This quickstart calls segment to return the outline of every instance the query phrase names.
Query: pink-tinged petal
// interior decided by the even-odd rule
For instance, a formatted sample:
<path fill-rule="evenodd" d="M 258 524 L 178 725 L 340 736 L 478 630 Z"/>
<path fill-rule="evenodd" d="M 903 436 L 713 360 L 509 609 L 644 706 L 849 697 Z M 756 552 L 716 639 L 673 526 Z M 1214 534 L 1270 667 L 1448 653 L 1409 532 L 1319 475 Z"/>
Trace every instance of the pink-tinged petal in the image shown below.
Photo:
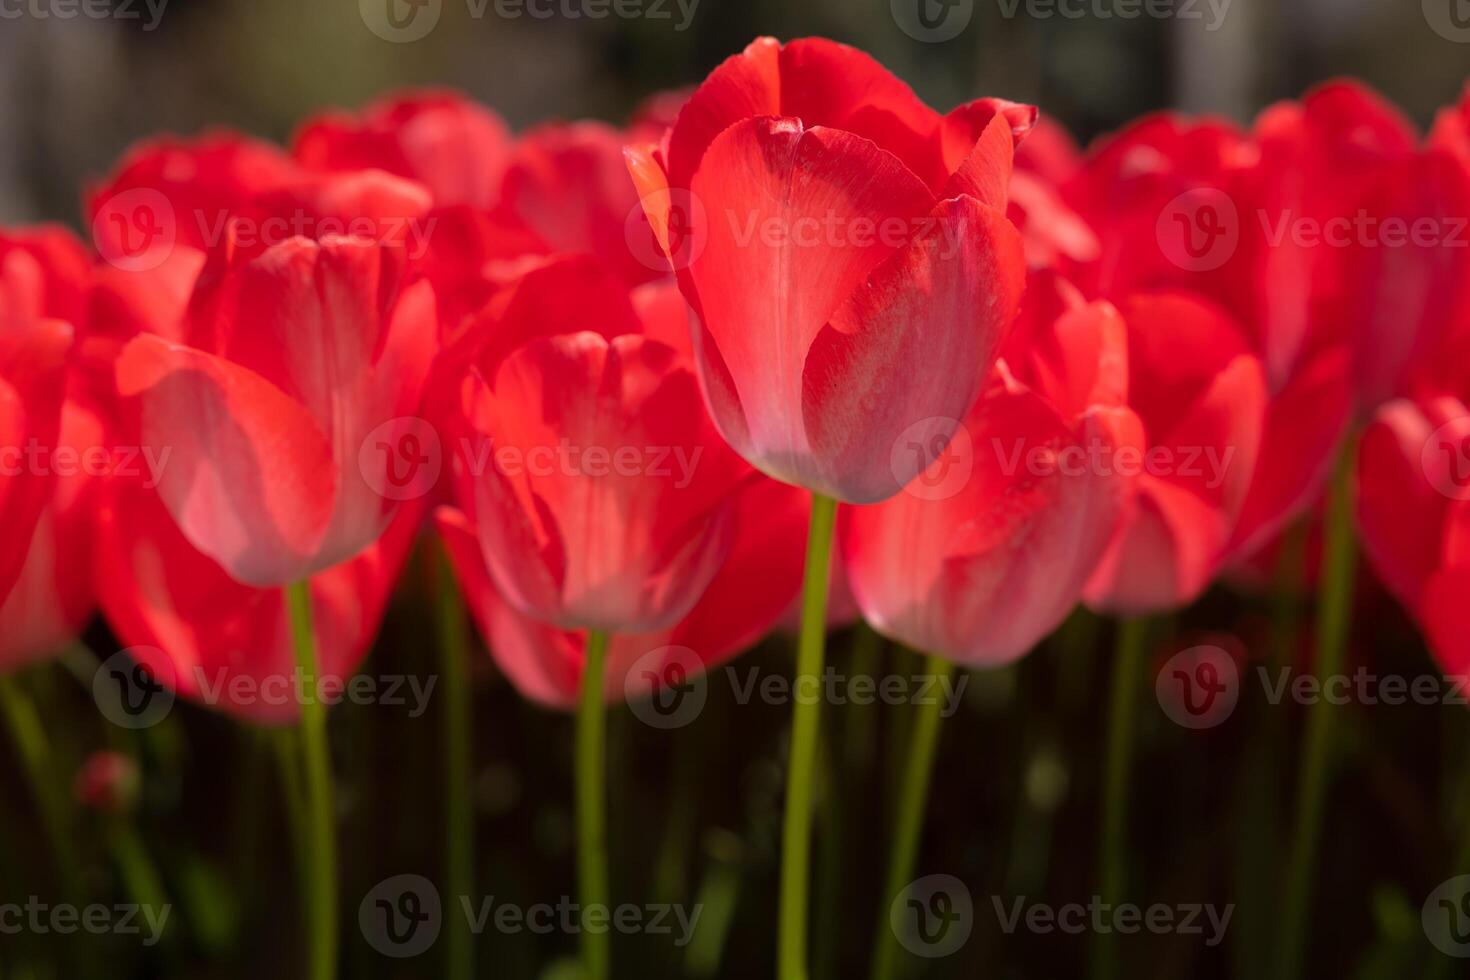
<path fill-rule="evenodd" d="M 367 107 L 359 116 L 334 112 L 310 121 L 294 139 L 293 154 L 306 168 L 323 171 L 381 169 L 428 186 L 438 207 L 469 206 L 485 209 L 493 205 L 511 153 L 512 139 L 506 125 L 490 110 L 450 91 L 407 92 Z"/>
<path fill-rule="evenodd" d="M 1014 144 L 1009 123 L 1004 117 L 998 115 L 989 121 L 971 151 L 949 178 L 940 194 L 943 199 L 967 194 L 982 203 L 1003 213 L 1006 209 L 1008 190 L 1012 179 Z"/>
<path fill-rule="evenodd" d="M 1425 585 L 1419 613 L 1431 649 L 1445 674 L 1453 678 L 1470 677 L 1470 606 L 1466 602 L 1466 596 L 1470 594 L 1470 566 L 1464 565 L 1434 573 Z"/>
<path fill-rule="evenodd" d="M 783 46 L 770 38 L 760 38 L 715 69 L 685 104 L 669 135 L 668 170 L 674 187 L 688 187 L 705 153 L 722 131 L 749 117 L 782 116 L 798 118 L 808 127 L 828 127 L 852 133 L 878 144 L 935 187 L 944 183 L 937 136 L 940 117 L 913 94 L 911 89 L 868 55 L 851 47 L 821 38 L 800 39 Z"/>
<path fill-rule="evenodd" d="M 1345 349 L 1326 350 L 1298 372 L 1268 403 L 1256 472 L 1233 535 L 1231 550 L 1235 556 L 1246 556 L 1270 540 L 1319 498 L 1348 425 L 1352 402 L 1349 361 Z"/>
<path fill-rule="evenodd" d="M 1136 445 L 1143 438 L 1136 419 L 1124 409 L 1088 413 L 1074 432 L 1045 400 L 1011 380 L 992 387 L 967 419 L 967 439 L 958 441 L 946 459 L 936 463 L 935 486 L 942 486 L 952 473 L 967 474 L 954 494 L 929 495 L 919 485 L 880 505 L 844 509 L 840 546 L 855 596 L 867 619 L 880 631 L 911 646 L 975 665 L 998 665 L 1023 655 L 1059 623 L 1080 598 L 1082 587 L 1106 549 L 1132 492 L 1132 481 L 1115 470 L 1090 465 L 1086 460 L 1106 457 L 1124 439 Z"/>
<path fill-rule="evenodd" d="M 680 661 L 681 666 L 709 670 L 761 640 L 794 599 L 800 587 L 809 496 L 775 481 L 759 479 L 747 482 L 735 493 L 735 544 L 706 591 L 686 617 L 668 629 L 643 633 L 620 633 L 612 636 L 605 687 L 608 701 L 620 701 L 628 690 L 642 691 L 647 683 L 634 670 L 660 675 L 662 664 L 649 664 L 648 655 L 666 646 L 693 651 L 694 659 Z M 551 627 L 520 613 L 500 595 L 487 572 L 476 529 L 461 511 L 440 507 L 435 516 L 458 581 L 492 656 L 520 693 L 538 703 L 567 711 L 576 704 L 584 660 L 585 634 Z"/>
<path fill-rule="evenodd" d="M 367 443 L 379 427 L 394 419 L 417 414 L 423 397 L 423 387 L 436 353 L 437 320 L 432 289 L 422 280 L 397 293 L 401 281 L 391 251 L 363 240 L 343 238 L 319 244 L 294 238 L 237 269 L 222 287 L 213 311 L 230 362 L 265 378 L 306 410 L 329 446 L 336 484 L 331 523 L 315 546 L 314 571 L 346 560 L 376 539 L 391 518 L 396 502 L 384 493 L 390 454 L 375 455 Z M 374 462 L 372 470 L 365 467 L 364 457 Z"/>
<path fill-rule="evenodd" d="M 628 284 L 647 282 L 663 273 L 630 247 L 627 235 L 628 216 L 638 207 L 639 191 L 630 178 L 623 155 L 623 136 L 616 130 L 600 123 L 543 126 L 525 135 L 516 148 L 514 159 L 504 179 L 503 202 L 556 251 L 595 255 Z"/>
<path fill-rule="evenodd" d="M 9 596 L 0 605 L 0 672 L 58 653 L 77 636 L 92 613 L 94 591 L 91 570 L 93 563 L 93 530 L 98 480 L 79 466 L 56 479 L 53 493 L 42 513 L 26 551 L 25 564 Z M 94 411 L 71 399 L 63 406 L 59 446 L 74 452 L 82 465 L 104 446 L 103 425 Z"/>
<path fill-rule="evenodd" d="M 461 590 L 478 627 L 497 663 L 523 697 L 550 707 L 569 709 L 576 701 L 582 665 L 582 651 L 570 633 L 545 624 L 517 612 L 498 593 L 487 572 L 476 529 L 460 511 L 443 506 L 435 512 L 435 522 Z"/>
<path fill-rule="evenodd" d="M 1128 332 L 1120 313 L 1107 301 L 1084 304 L 1074 287 L 1058 276 L 1043 274 L 1031 277 L 1019 323 L 1004 351 L 1008 369 L 1022 382 L 1048 399 L 1066 419 L 1076 417 L 1092 406 L 1122 407 L 1128 400 Z"/>
<path fill-rule="evenodd" d="M 555 625 L 629 631 L 661 629 L 686 614 L 721 563 L 730 544 L 729 493 L 742 469 L 718 441 L 700 410 L 694 378 L 672 349 L 635 335 L 607 339 L 591 332 L 537 339 L 506 357 L 490 385 L 477 378 L 469 391 L 469 419 L 483 438 L 462 463 L 470 478 L 460 497 L 470 501 L 493 582 L 518 609 Z"/>
<path fill-rule="evenodd" d="M 0 458 L 0 522 L 6 529 L 0 548 L 0 602 L 8 595 L 22 569 L 36 524 L 55 486 L 52 468 L 32 463 L 32 448 L 44 452 L 56 446 L 60 426 L 67 357 L 72 346 L 73 328 L 62 321 L 25 319 L 18 322 L 0 323 Z"/>
<path fill-rule="evenodd" d="M 893 448 L 919 425 L 927 426 L 917 441 L 922 445 L 944 444 L 972 405 L 1013 320 L 1025 282 L 1020 237 L 1003 215 L 967 197 L 941 202 L 912 244 L 880 267 L 858 288 L 811 343 L 803 373 L 802 423 L 811 454 L 810 460 L 798 460 L 797 482 L 853 503 L 874 503 L 892 496 L 927 467 L 933 455 L 901 454 L 896 465 Z"/>
<path fill-rule="evenodd" d="M 1364 548 L 1378 577 L 1407 609 L 1417 608 L 1423 587 L 1440 566 L 1443 542 L 1442 534 L 1451 501 L 1437 489 L 1431 474 L 1425 473 L 1425 447 L 1437 425 L 1419 407 L 1408 401 L 1394 401 L 1384 405 L 1364 432 L 1357 459 L 1357 517 Z"/>
<path fill-rule="evenodd" d="M 264 378 L 236 364 L 144 334 L 124 348 L 117 365 L 117 385 L 123 397 L 140 396 L 142 442 L 164 465 L 159 491 L 186 536 L 201 551 L 216 559 L 240 581 L 261 586 L 280 586 L 300 579 L 309 569 L 330 522 L 339 487 L 331 446 L 309 412 Z"/>
<path fill-rule="evenodd" d="M 692 188 L 708 213 L 708 241 L 681 282 L 703 321 L 695 342 L 711 407 L 723 433 L 745 457 L 775 477 L 791 481 L 810 452 L 802 418 L 802 372 L 810 345 L 828 322 L 884 261 L 909 242 L 933 203 L 928 191 L 900 162 L 871 143 L 845 133 L 824 129 L 804 130 L 793 120 L 754 119 L 732 126 L 711 145 Z"/>
<path fill-rule="evenodd" d="M 589 255 L 558 255 L 530 261 L 525 270 L 489 302 L 463 340 L 465 361 L 472 361 L 487 378 L 493 378 L 505 356 L 534 338 L 589 331 L 609 339 L 640 331 L 640 320 L 631 303 L 626 285 L 612 276 L 602 264 Z"/>
<path fill-rule="evenodd" d="M 196 549 L 184 537 L 156 493 L 138 478 L 108 478 L 104 483 L 98 518 L 98 596 L 103 611 L 118 641 L 162 683 L 213 710 L 251 722 L 283 726 L 299 720 L 301 702 L 284 595 L 280 588 L 255 589 L 238 583 L 224 568 Z M 322 677 L 332 679 L 327 691 L 349 679 L 368 652 L 422 516 L 418 508 L 406 508 L 379 542 L 352 561 L 312 576 L 310 587 Z"/>
<path fill-rule="evenodd" d="M 1085 599 L 1090 608 L 1116 615 L 1145 615 L 1183 606 L 1195 600 L 1208 586 L 1218 566 L 1218 557 L 1231 527 L 1224 514 L 1188 490 L 1145 474 L 1139 480 L 1136 502 L 1130 518 L 1124 522 L 1086 588 Z"/>
<path fill-rule="evenodd" d="M 687 187 L 709 146 L 723 131 L 738 122 L 753 116 L 779 115 L 781 111 L 780 44 L 772 38 L 764 37 L 754 40 L 742 53 L 730 56 L 704 80 L 681 110 L 671 131 L 666 159 L 673 186 Z"/>

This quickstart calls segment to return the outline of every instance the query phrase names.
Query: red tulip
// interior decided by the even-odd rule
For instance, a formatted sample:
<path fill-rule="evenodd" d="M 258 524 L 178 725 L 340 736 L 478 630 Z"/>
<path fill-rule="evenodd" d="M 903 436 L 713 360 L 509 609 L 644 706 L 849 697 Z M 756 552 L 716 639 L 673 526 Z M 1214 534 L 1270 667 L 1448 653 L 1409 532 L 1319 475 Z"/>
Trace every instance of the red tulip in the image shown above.
<path fill-rule="evenodd" d="M 96 413 L 73 398 L 63 404 L 58 451 L 40 461 L 55 479 L 53 494 L 41 514 L 16 583 L 0 607 L 0 672 L 57 654 L 74 641 L 92 614 L 94 598 L 92 575 L 96 498 L 100 472 L 93 471 L 95 451 L 104 448 L 102 424 Z"/>
<path fill-rule="evenodd" d="M 1085 304 L 1074 288 L 1048 276 L 1034 282 L 1018 332 L 984 395 L 966 419 L 964 435 L 901 494 L 879 505 L 845 509 L 840 546 L 858 604 L 877 630 L 914 648 L 976 666 L 993 666 L 1017 659 L 1050 633 L 1076 604 L 1127 510 L 1135 481 L 1118 462 L 1120 451 L 1142 452 L 1141 426 L 1124 402 L 1128 390 L 1127 335 L 1116 309 L 1104 302 Z"/>
<path fill-rule="evenodd" d="M 116 381 L 123 397 L 134 397 L 142 446 L 171 453 L 158 491 L 189 540 L 241 582 L 261 586 L 291 583 L 350 559 L 378 538 L 397 507 L 392 489 L 405 419 L 417 410 L 436 347 L 433 289 L 404 275 L 403 216 L 425 213 L 428 204 L 418 187 L 378 173 L 312 181 L 266 194 L 236 209 L 223 246 L 210 252 L 208 266 L 196 284 L 180 341 L 152 332 L 130 341 L 117 360 Z M 336 234 L 273 241 L 265 216 L 290 217 L 302 229 L 362 228 L 374 238 Z"/>
<path fill-rule="evenodd" d="M 51 229 L 15 233 L 0 230 L 0 523 L 6 530 L 0 546 L 0 602 L 10 593 L 25 563 L 28 546 L 54 485 L 52 468 L 36 461 L 48 458 L 57 445 L 68 357 L 85 284 L 85 261 L 68 235 Z"/>
<path fill-rule="evenodd" d="M 809 501 L 795 489 L 763 478 L 748 483 L 734 495 L 734 545 L 692 610 L 673 625 L 650 632 L 614 634 L 610 639 L 604 694 L 615 701 L 633 691 L 643 695 L 667 680 L 666 662 L 685 672 L 711 669 L 762 639 L 794 599 L 800 583 L 804 555 L 803 540 Z M 520 613 L 496 589 L 486 568 L 477 530 L 459 510 L 441 507 L 435 518 L 467 601 L 495 661 L 523 695 L 539 703 L 567 711 L 574 707 L 581 687 L 585 633 L 561 630 Z"/>
<path fill-rule="evenodd" d="M 423 513 L 417 505 L 403 508 L 383 536 L 352 559 L 311 576 L 312 614 L 319 654 L 319 678 L 298 678 L 285 597 L 280 588 L 254 588 L 239 583 L 228 569 L 194 547 L 181 532 L 156 490 L 150 489 L 145 478 L 116 476 L 102 482 L 96 553 L 98 601 L 118 641 L 158 680 L 180 695 L 232 716 L 265 724 L 293 724 L 302 710 L 301 681 L 321 685 L 306 689 L 307 695 L 340 693 L 340 683 L 351 677 L 369 650 Z"/>
<path fill-rule="evenodd" d="M 1446 674 L 1460 677 L 1470 670 L 1470 617 L 1465 600 L 1470 593 L 1470 412 L 1461 398 L 1445 395 L 1417 403 L 1401 400 L 1383 405 L 1364 435 L 1357 468 L 1359 525 L 1365 550 L 1379 577 L 1421 624 Z"/>
<path fill-rule="evenodd" d="M 748 461 L 771 476 L 846 501 L 870 503 L 889 498 L 930 463 L 975 399 L 1009 326 L 1022 288 L 1024 263 L 1019 235 L 1004 215 L 1014 144 L 1036 118 L 1032 108 L 983 99 L 941 117 L 874 61 L 854 49 L 816 38 L 780 45 L 762 38 L 715 70 L 684 106 L 662 146 L 630 151 L 630 163 L 652 228 L 677 269 L 681 288 L 697 316 L 695 347 L 705 398 L 722 434 Z M 893 447 L 916 434 L 921 453 L 895 457 Z"/>
<path fill-rule="evenodd" d="M 293 155 L 308 169 L 337 172 L 377 169 L 420 183 L 428 189 L 436 207 L 490 208 L 498 201 L 500 182 L 510 157 L 511 136 L 497 114 L 451 91 L 405 92 L 369 106 L 356 115 L 337 112 L 319 116 L 302 128 L 293 142 Z"/>
<path fill-rule="evenodd" d="M 524 135 L 517 145 L 502 188 L 503 207 L 536 233 L 550 252 L 596 255 L 609 270 L 633 286 L 664 276 L 665 271 L 652 255 L 639 255 L 629 246 L 629 216 L 639 214 L 638 192 L 630 179 L 623 157 L 624 134 L 603 123 L 547 124 Z"/>
<path fill-rule="evenodd" d="M 684 313 L 674 304 L 632 301 L 625 288 L 587 257 L 550 259 L 528 273 L 496 304 L 465 391 L 463 426 L 467 434 L 456 457 L 457 500 L 476 526 L 490 577 L 518 610 L 561 628 L 597 628 L 619 633 L 662 630 L 686 615 L 719 568 L 732 542 L 731 499 L 735 487 L 752 476 L 721 441 L 700 406 L 696 380 L 687 353 L 665 341 L 678 335 Z"/>
<path fill-rule="evenodd" d="M 1188 293 L 1140 293 L 1121 308 L 1128 329 L 1129 389 L 1127 403 L 1141 419 L 1147 439 L 1139 474 L 1136 507 L 1120 527 L 1110 549 L 1085 592 L 1089 605 L 1126 615 L 1153 612 L 1188 604 L 1208 586 L 1224 558 L 1255 470 L 1267 400 L 1264 369 L 1237 325 L 1219 308 Z"/>

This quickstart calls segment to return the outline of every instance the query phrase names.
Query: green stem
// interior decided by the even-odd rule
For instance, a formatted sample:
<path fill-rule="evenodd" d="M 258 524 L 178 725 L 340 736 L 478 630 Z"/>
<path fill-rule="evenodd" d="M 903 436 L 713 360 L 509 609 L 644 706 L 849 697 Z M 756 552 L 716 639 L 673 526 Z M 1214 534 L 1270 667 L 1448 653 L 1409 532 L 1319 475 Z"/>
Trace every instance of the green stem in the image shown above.
<path fill-rule="evenodd" d="M 337 919 L 337 864 L 334 819 L 334 802 L 325 705 L 315 696 L 319 659 L 313 624 L 309 583 L 304 580 L 285 589 L 296 661 L 308 694 L 302 699 L 300 732 L 303 760 L 309 848 L 303 858 L 310 862 L 306 917 L 310 980 L 331 980 L 336 975 L 338 942 Z"/>
<path fill-rule="evenodd" d="M 794 688 L 796 692 L 784 816 L 778 942 L 778 973 L 780 980 L 804 980 L 807 974 L 807 929 L 813 782 L 820 723 L 820 686 L 823 669 L 829 570 L 837 507 L 836 501 L 813 493 L 803 592 L 803 610 Z"/>
<path fill-rule="evenodd" d="M 58 790 L 46 732 L 33 704 L 15 676 L 0 676 L 0 713 L 4 714 L 7 728 L 20 756 L 42 819 L 42 830 L 52 851 L 61 887 L 71 901 L 82 901 L 83 893 L 78 861 L 73 848 L 73 815 L 64 792 Z"/>
<path fill-rule="evenodd" d="M 576 719 L 576 809 L 578 829 L 579 889 L 584 918 L 582 940 L 585 975 L 589 980 L 607 980 L 610 972 L 610 936 L 606 931 L 594 932 L 586 927 L 586 911 L 595 906 L 604 910 L 609 907 L 609 878 L 606 833 L 605 737 L 606 731 L 606 706 L 603 693 L 608 637 L 606 631 L 588 631 L 580 701 Z"/>
<path fill-rule="evenodd" d="M 469 792 L 472 776 L 471 698 L 467 675 L 467 633 L 463 607 L 446 557 L 441 554 L 437 572 L 437 600 L 444 708 L 446 843 L 448 901 L 455 905 L 472 894 L 474 874 L 473 827 Z M 469 980 L 473 976 L 474 954 L 473 938 L 467 916 L 449 915 L 447 925 L 446 980 Z"/>
<path fill-rule="evenodd" d="M 897 973 L 899 954 L 896 936 L 889 924 L 890 905 L 910 882 L 917 856 L 938 740 L 944 702 L 937 695 L 916 707 L 908 748 L 908 756 L 894 829 L 893 842 L 874 950 L 872 980 L 891 980 Z M 954 664 L 932 654 L 925 660 L 925 674 L 943 683 L 954 674 Z"/>
<path fill-rule="evenodd" d="M 1125 888 L 1124 856 L 1128 818 L 1129 786 L 1135 737 L 1137 705 L 1142 684 L 1143 663 L 1149 627 L 1147 618 L 1132 618 L 1118 622 L 1113 671 L 1105 776 L 1099 884 L 1099 897 L 1103 904 L 1115 904 L 1121 899 Z M 1093 936 L 1091 980 L 1115 980 L 1119 975 L 1119 959 L 1116 935 L 1109 930 Z"/>
<path fill-rule="evenodd" d="M 1280 980 L 1293 980 L 1299 975 L 1310 928 L 1310 909 L 1337 709 L 1324 698 L 1310 706 L 1298 784 L 1294 838 L 1288 869 L 1280 945 Z M 1350 445 L 1338 462 L 1328 507 L 1323 574 L 1317 620 L 1316 677 L 1323 683 L 1342 672 L 1350 623 L 1356 559 L 1353 535 L 1353 491 L 1354 453 Z"/>

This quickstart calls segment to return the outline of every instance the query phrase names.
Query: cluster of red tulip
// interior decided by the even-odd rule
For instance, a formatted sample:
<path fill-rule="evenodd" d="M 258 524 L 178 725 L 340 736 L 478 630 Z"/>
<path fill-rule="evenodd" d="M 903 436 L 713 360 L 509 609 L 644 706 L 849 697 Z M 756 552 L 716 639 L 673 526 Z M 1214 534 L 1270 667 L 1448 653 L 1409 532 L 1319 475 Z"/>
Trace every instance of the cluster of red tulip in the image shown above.
<path fill-rule="evenodd" d="M 645 697 L 677 668 L 705 669 L 745 650 L 801 608 L 800 677 L 821 674 L 825 629 L 849 616 L 947 666 L 998 666 L 1025 655 L 1078 605 L 1129 618 L 1189 605 L 1222 573 L 1249 563 L 1320 502 L 1336 470 L 1339 524 L 1356 524 L 1374 568 L 1420 623 L 1447 673 L 1470 668 L 1470 95 L 1441 113 L 1427 139 L 1373 91 L 1340 81 L 1266 110 L 1252 127 L 1160 113 L 1080 151 L 1034 108 L 987 97 L 940 115 L 865 54 L 825 40 L 759 40 L 715 69 L 696 90 L 652 99 L 624 130 L 593 122 L 543 125 L 514 138 L 492 112 L 450 93 L 415 93 L 307 122 L 288 150 L 225 132 L 143 143 L 85 195 L 92 247 L 55 228 L 0 230 L 0 598 L 0 671 L 57 653 L 99 610 L 122 647 L 176 693 L 259 723 L 302 723 L 322 822 L 331 803 L 321 706 L 208 699 L 200 679 L 353 673 L 367 653 L 413 542 L 433 528 L 494 660 L 526 698 L 578 711 L 583 890 L 605 900 L 599 769 L 601 706 L 610 696 Z M 784 845 L 781 976 L 802 976 L 815 706 L 796 707 Z M 607 948 L 588 935 L 590 976 L 606 976 Z M 333 940 L 318 939 L 314 976 L 331 974 Z M 328 932 L 336 902 L 328 880 L 315 905 Z"/>

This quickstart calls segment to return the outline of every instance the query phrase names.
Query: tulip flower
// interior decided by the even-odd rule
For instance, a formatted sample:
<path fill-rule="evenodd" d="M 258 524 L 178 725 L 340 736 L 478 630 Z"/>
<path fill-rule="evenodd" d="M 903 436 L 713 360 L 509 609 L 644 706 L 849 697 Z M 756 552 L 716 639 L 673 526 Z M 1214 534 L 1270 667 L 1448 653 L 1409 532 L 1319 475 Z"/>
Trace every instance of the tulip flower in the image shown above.
<path fill-rule="evenodd" d="M 281 174 L 255 181 L 265 166 L 239 164 L 242 152 L 230 152 L 217 175 L 161 166 L 165 190 L 184 202 L 205 198 L 194 211 L 211 219 L 200 248 L 161 239 L 170 254 L 110 254 L 99 233 L 99 250 L 120 271 L 146 277 L 155 270 L 165 284 L 160 302 L 140 302 L 147 291 L 125 281 L 104 287 L 102 302 L 134 313 L 114 326 L 143 328 L 117 354 L 114 374 L 122 426 L 156 459 L 169 454 L 156 493 L 185 540 L 249 592 L 283 585 L 297 667 L 306 676 L 320 671 L 311 579 L 372 549 L 386 531 L 415 476 L 428 462 L 414 419 L 437 348 L 437 321 L 432 286 L 407 270 L 414 223 L 432 204 L 422 186 L 377 171 L 308 177 L 287 160 Z M 309 698 L 301 709 L 302 752 L 307 774 L 310 845 L 300 850 L 311 862 L 307 925 L 312 980 L 331 978 L 336 967 L 336 858 L 324 704 Z M 96 196 L 103 216 L 132 208 L 135 219 L 158 211 L 158 198 L 141 209 L 116 187 L 161 167 L 146 150 L 139 164 L 128 167 Z M 185 302 L 180 296 L 190 274 L 195 277 Z M 247 159 L 274 158 L 252 149 Z"/>
<path fill-rule="evenodd" d="M 773 628 L 798 593 L 802 567 L 801 532 L 807 520 L 807 502 L 799 492 L 774 481 L 759 478 L 737 490 L 734 520 L 735 537 L 730 553 L 698 601 L 684 617 L 665 629 L 642 633 L 619 633 L 608 640 L 605 696 L 611 701 L 627 695 L 654 696 L 665 683 L 691 680 L 754 645 Z M 587 637 L 586 630 L 564 630 L 525 615 L 508 602 L 492 582 L 475 527 L 461 511 L 445 506 L 436 513 L 436 522 L 473 615 L 498 666 L 525 697 L 555 709 L 572 710 L 582 685 Z M 665 658 L 653 663 L 649 657 L 662 649 Z"/>
<path fill-rule="evenodd" d="M 43 465 L 61 471 L 56 474 L 52 497 L 43 510 L 25 556 L 25 563 L 14 586 L 0 608 L 0 672 L 55 655 L 75 639 L 93 613 L 93 538 L 99 473 L 90 471 L 94 450 L 103 448 L 103 426 L 97 414 L 80 399 L 70 398 L 63 404 L 58 449 L 66 454 L 47 457 Z"/>
<path fill-rule="evenodd" d="M 149 332 L 132 339 L 117 360 L 119 394 L 135 400 L 143 446 L 172 451 L 159 493 L 188 540 L 244 584 L 263 587 L 297 582 L 354 556 L 380 537 L 398 504 L 390 489 L 417 460 L 400 458 L 402 418 L 416 411 L 434 352 L 434 301 L 428 283 L 404 281 L 400 249 L 392 243 L 330 235 L 319 241 L 297 237 L 210 256 L 219 272 L 203 276 L 196 287 L 183 344 Z M 317 187 L 322 202 L 345 190 L 352 199 L 412 197 L 412 188 L 383 177 L 368 188 Z"/>
<path fill-rule="evenodd" d="M 526 614 L 561 628 L 641 633 L 665 629 L 687 614 L 718 570 L 732 544 L 731 492 L 751 475 L 717 435 L 701 407 L 690 359 L 658 338 L 661 325 L 643 322 L 627 292 L 587 259 L 568 257 L 550 260 L 529 273 L 502 298 L 466 389 L 463 423 L 470 439 L 455 459 L 460 506 L 474 519 L 489 573 L 509 602 Z"/>
<path fill-rule="evenodd" d="M 566 255 L 535 263 L 487 309 L 476 337 L 456 428 L 455 497 L 477 534 L 484 566 L 497 591 L 519 613 L 563 630 L 588 629 L 587 658 L 578 717 L 578 805 L 585 903 L 605 902 L 605 859 L 601 849 L 602 696 L 608 635 L 663 632 L 688 615 L 721 568 L 735 540 L 735 491 L 756 476 L 725 444 L 704 411 L 683 325 L 685 314 L 671 285 L 650 285 L 632 294 L 591 255 Z M 589 938 L 585 945 L 589 972 L 605 977 L 608 959 L 605 937 Z"/>
<path fill-rule="evenodd" d="M 98 602 L 120 645 L 160 683 L 179 696 L 245 722 L 273 726 L 297 724 L 307 706 L 335 696 L 357 670 L 371 646 L 423 514 L 420 507 L 404 507 L 383 536 L 354 558 L 311 576 L 309 589 L 320 659 L 313 671 L 297 669 L 286 597 L 281 589 L 253 587 L 237 582 L 222 565 L 192 545 L 177 526 L 147 473 L 107 477 L 99 492 L 96 542 Z"/>
<path fill-rule="evenodd" d="M 1143 432 L 1139 420 L 1128 407 L 1128 336 L 1118 312 L 1107 302 L 1085 303 L 1074 287 L 1050 273 L 1033 278 L 1020 324 L 988 387 L 965 420 L 964 435 L 896 498 L 877 505 L 844 510 L 839 545 L 860 609 L 878 632 L 927 653 L 926 673 L 946 679 L 956 664 L 993 668 L 1019 658 L 1053 630 L 1081 598 L 1084 587 L 1128 512 L 1136 480 L 1119 462 L 1121 453 L 1142 454 Z M 914 725 L 882 911 L 885 924 L 889 906 L 912 875 L 936 744 L 940 701 L 923 704 Z M 893 976 L 898 950 L 892 929 L 877 930 L 874 977 Z"/>
<path fill-rule="evenodd" d="M 1267 399 L 1263 367 L 1234 322 L 1220 309 L 1195 296 L 1183 293 L 1139 294 L 1121 308 L 1128 327 L 1129 405 L 1143 421 L 1147 444 L 1140 461 L 1137 506 L 1118 529 L 1112 545 L 1085 590 L 1089 605 L 1134 616 L 1175 607 L 1191 602 L 1210 583 L 1222 559 L 1255 469 Z"/>
<path fill-rule="evenodd" d="M 452 91 L 425 90 L 399 94 L 370 105 L 357 115 L 333 111 L 314 118 L 296 134 L 291 154 L 302 166 L 315 171 L 337 173 L 376 169 L 419 183 L 429 191 L 437 207 L 489 208 L 498 200 L 500 182 L 509 161 L 513 141 L 503 121 L 492 111 Z"/>
<path fill-rule="evenodd" d="M 1470 412 L 1460 398 L 1447 394 L 1419 402 L 1398 399 L 1382 406 L 1364 434 L 1356 472 L 1358 491 L 1357 515 L 1365 551 L 1379 578 L 1420 623 L 1446 676 L 1464 676 L 1470 668 L 1470 620 L 1466 616 L 1465 597 L 1470 591 Z"/>
<path fill-rule="evenodd" d="M 1128 512 L 1134 481 L 1129 467 L 1119 459 L 1143 454 L 1141 423 L 1128 407 L 1128 334 L 1118 312 L 1107 302 L 1086 303 L 1071 285 L 1045 274 L 1034 281 L 1013 347 L 1001 360 L 989 386 L 965 419 L 964 436 L 900 495 L 880 505 L 845 509 L 839 546 L 859 607 L 878 631 L 913 648 L 976 668 L 999 666 L 1019 658 L 1055 629 L 1081 598 L 1082 591 Z"/>
<path fill-rule="evenodd" d="M 1015 145 L 1035 121 L 1035 109 L 993 99 L 977 101 L 942 117 L 867 55 L 819 38 L 780 43 L 763 37 L 718 67 L 694 92 L 659 146 L 630 149 L 629 162 L 650 224 L 695 315 L 694 344 L 705 400 L 721 434 L 761 472 L 815 493 L 802 642 L 797 656 L 799 680 L 819 675 L 835 500 L 871 504 L 892 497 L 938 455 L 975 399 L 1011 324 L 1024 282 L 1023 244 L 1005 212 Z M 800 704 L 796 714 L 784 841 L 779 970 L 786 977 L 804 972 L 810 772 L 816 749 L 818 707 Z M 894 453 L 900 442 L 919 446 L 916 453 Z"/>
<path fill-rule="evenodd" d="M 15 232 L 0 230 L 0 523 L 7 529 L 0 547 L 0 603 L 10 593 L 26 561 L 29 544 L 54 487 L 54 467 L 49 465 L 59 434 L 67 362 L 86 287 L 86 259 L 70 236 L 54 228 Z"/>

